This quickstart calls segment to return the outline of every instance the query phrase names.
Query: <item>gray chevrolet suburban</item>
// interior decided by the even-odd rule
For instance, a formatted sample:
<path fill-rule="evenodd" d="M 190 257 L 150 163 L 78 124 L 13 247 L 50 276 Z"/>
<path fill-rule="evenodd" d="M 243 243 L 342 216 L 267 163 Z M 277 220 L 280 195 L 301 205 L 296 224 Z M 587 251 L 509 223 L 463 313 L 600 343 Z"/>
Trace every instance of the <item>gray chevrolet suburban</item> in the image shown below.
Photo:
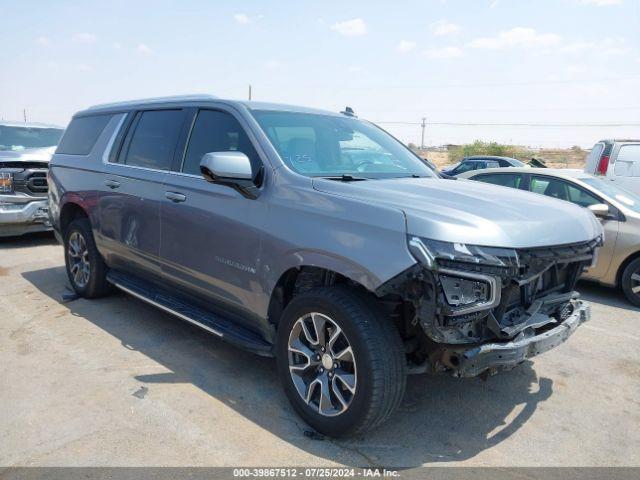
<path fill-rule="evenodd" d="M 225 100 L 205 95 L 126 102 L 93 107 L 75 114 L 51 162 L 49 198 L 51 221 L 64 250 L 69 281 L 79 296 L 94 298 L 119 289 L 237 345 L 264 356 L 275 356 L 284 389 L 296 412 L 316 430 L 334 436 L 359 434 L 384 422 L 402 400 L 407 373 L 448 374 L 459 377 L 485 375 L 508 369 L 565 341 L 591 313 L 574 288 L 581 271 L 591 263 L 602 240 L 602 226 L 588 210 L 544 196 L 481 183 L 443 179 L 397 140 L 373 124 L 356 118 L 350 109 L 337 113 L 283 105 Z"/>

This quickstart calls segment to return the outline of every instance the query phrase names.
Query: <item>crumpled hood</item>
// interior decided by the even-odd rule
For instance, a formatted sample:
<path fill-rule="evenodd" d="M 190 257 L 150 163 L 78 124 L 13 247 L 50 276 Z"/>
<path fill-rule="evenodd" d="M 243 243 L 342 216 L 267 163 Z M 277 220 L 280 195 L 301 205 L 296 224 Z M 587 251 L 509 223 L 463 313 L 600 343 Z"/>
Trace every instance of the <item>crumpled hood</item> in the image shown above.
<path fill-rule="evenodd" d="M 568 244 L 591 240 L 602 233 L 602 227 L 593 214 L 586 209 L 567 202 L 524 191 L 467 180 L 448 180 L 432 178 L 410 178 L 345 182 L 314 178 L 313 185 L 316 190 L 330 194 L 348 197 L 399 209 L 405 213 L 408 234 L 437 240 L 486 246 L 522 248 Z"/>
<path fill-rule="evenodd" d="M 5 161 L 9 161 L 13 162 L 18 161 L 41 161 L 47 162 L 51 159 L 56 147 L 52 146 L 53 147 L 37 148 L 11 151 L 13 150 L 0 150 L 0 162 Z"/>

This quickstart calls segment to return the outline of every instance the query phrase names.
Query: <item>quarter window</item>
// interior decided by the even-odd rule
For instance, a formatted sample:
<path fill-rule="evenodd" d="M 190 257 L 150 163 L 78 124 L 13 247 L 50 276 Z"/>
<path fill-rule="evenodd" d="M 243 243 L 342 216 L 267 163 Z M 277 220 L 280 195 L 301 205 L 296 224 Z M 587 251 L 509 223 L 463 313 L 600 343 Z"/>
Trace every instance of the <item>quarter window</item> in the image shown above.
<path fill-rule="evenodd" d="M 183 124 L 184 116 L 183 110 L 158 110 L 156 111 L 146 111 L 138 113 L 133 125 L 135 129 L 129 141 L 123 163 L 127 165 L 159 170 L 169 170 L 172 162 L 179 135 Z"/>
<path fill-rule="evenodd" d="M 211 152 L 219 152 L 238 151 L 247 155 L 251 162 L 254 174 L 260 169 L 261 162 L 245 131 L 236 119 L 230 114 L 222 111 L 206 110 L 201 110 L 198 114 L 192 130 L 183 165 L 182 172 L 190 174 L 200 174 L 200 162 L 204 154 Z"/>
<path fill-rule="evenodd" d="M 113 115 L 92 115 L 94 116 L 77 117 L 72 120 L 65 132 L 57 148 L 56 153 L 75 155 L 88 155 L 93 148 L 98 138 Z"/>

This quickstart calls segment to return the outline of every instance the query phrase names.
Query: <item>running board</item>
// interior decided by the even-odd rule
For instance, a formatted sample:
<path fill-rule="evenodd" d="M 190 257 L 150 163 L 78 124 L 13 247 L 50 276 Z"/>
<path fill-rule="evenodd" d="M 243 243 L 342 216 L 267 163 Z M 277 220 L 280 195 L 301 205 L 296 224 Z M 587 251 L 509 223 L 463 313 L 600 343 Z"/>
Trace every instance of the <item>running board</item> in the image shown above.
<path fill-rule="evenodd" d="M 262 356 L 273 356 L 272 345 L 253 332 L 228 319 L 207 310 L 189 304 L 175 297 L 165 290 L 112 270 L 107 275 L 107 280 L 117 288 L 164 311 L 201 328 L 215 335 L 232 344 Z"/>

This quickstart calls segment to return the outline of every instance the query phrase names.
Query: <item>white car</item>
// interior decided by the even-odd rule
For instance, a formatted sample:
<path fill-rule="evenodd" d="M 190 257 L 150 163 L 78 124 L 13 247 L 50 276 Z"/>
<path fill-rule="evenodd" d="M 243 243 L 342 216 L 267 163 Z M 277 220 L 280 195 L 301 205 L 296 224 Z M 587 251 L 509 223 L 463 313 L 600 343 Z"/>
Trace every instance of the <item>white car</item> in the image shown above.
<path fill-rule="evenodd" d="M 584 171 L 590 174 L 601 177 L 605 180 L 610 181 L 627 190 L 640 195 L 640 140 L 621 140 L 603 140 L 595 144 L 590 154 L 587 159 Z"/>

